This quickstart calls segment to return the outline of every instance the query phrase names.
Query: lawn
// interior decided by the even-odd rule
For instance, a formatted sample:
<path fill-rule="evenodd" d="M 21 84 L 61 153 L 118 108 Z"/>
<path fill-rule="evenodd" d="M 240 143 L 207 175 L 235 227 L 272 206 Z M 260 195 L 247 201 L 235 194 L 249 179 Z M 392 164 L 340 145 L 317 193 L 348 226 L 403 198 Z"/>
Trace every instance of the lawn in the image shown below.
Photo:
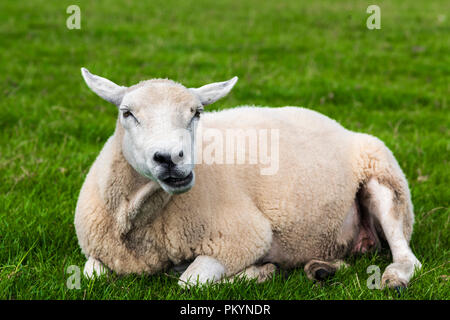
<path fill-rule="evenodd" d="M 444 0 L 430 1 L 376 1 L 381 9 L 381 30 L 368 30 L 366 25 L 368 1 L 314 1 L 206 0 L 96 1 L 1 0 L 0 5 L 0 249 L 0 299 L 446 299 L 450 298 L 449 186 L 450 112 L 448 103 L 450 76 L 450 3 Z M 240 80 L 228 97 L 211 106 L 212 111 L 246 104 L 273 106 L 296 105 L 311 108 L 334 118 L 350 129 L 376 135 L 394 152 L 410 183 L 416 218 L 411 247 L 424 266 L 402 294 L 389 290 L 371 290 L 366 287 L 368 265 L 378 265 L 382 270 L 391 262 L 389 254 L 385 252 L 347 259 L 351 266 L 321 285 L 308 281 L 302 267 L 262 284 L 246 281 L 187 291 L 178 288 L 174 275 L 111 277 L 92 280 L 81 279 L 80 289 L 68 289 L 66 282 L 70 275 L 66 269 L 71 265 L 83 267 L 85 260 L 79 248 L 73 225 L 74 211 L 79 191 L 89 167 L 114 129 L 117 110 L 87 89 L 79 72 L 82 66 L 119 84 L 130 85 L 145 79 L 160 77 L 173 79 L 191 87 L 239 76 Z M 81 9 L 81 30 L 68 30 L 66 7 L 76 3 Z"/>

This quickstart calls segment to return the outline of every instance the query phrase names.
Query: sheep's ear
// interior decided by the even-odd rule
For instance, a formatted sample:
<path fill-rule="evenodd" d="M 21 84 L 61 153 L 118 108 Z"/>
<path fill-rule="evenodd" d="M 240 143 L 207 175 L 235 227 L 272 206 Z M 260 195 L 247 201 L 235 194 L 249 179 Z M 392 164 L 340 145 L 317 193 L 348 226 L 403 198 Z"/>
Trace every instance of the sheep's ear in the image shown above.
<path fill-rule="evenodd" d="M 198 88 L 194 88 L 188 89 L 192 92 L 199 98 L 201 102 L 204 106 L 211 104 L 220 99 L 228 94 L 236 83 L 238 79 L 236 76 L 231 79 L 227 81 L 221 82 L 212 83 Z"/>
<path fill-rule="evenodd" d="M 81 68 L 81 72 L 84 79 L 88 87 L 99 96 L 105 100 L 114 104 L 118 107 L 120 105 L 124 95 L 127 87 L 120 86 L 105 78 L 95 75 L 91 73 L 85 68 Z"/>

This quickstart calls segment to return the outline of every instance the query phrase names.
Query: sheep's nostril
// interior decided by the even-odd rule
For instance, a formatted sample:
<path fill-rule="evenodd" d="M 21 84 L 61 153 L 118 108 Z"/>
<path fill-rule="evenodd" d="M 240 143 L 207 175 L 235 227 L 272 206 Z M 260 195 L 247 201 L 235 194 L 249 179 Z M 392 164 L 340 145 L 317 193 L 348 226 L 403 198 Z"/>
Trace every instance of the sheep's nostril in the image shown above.
<path fill-rule="evenodd" d="M 162 154 L 161 154 L 158 152 L 156 152 L 153 157 L 154 161 L 159 163 L 162 162 L 163 162 L 163 158 Z"/>
<path fill-rule="evenodd" d="M 172 161 L 171 156 L 169 153 L 164 153 L 156 152 L 153 157 L 153 160 L 161 165 L 165 165 L 169 167 L 174 167 L 175 165 L 176 164 Z"/>

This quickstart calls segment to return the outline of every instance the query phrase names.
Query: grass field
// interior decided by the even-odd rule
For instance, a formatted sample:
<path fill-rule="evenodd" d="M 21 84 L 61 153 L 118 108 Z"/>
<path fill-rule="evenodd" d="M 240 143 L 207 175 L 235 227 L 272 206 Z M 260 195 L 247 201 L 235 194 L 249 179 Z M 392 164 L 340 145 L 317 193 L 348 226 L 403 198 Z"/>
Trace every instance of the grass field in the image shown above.
<path fill-rule="evenodd" d="M 367 30 L 366 25 L 368 1 L 312 1 L 206 0 L 96 1 L 1 0 L 0 8 L 0 298 L 5 299 L 449 299 L 450 248 L 449 235 L 449 187 L 450 115 L 448 102 L 450 73 L 450 3 L 446 1 L 375 1 L 381 7 L 381 30 Z M 384 140 L 395 154 L 409 181 L 415 208 L 416 221 L 411 247 L 424 266 L 401 296 L 390 290 L 369 290 L 366 286 L 368 265 L 378 265 L 383 270 L 390 262 L 390 255 L 382 253 L 348 259 L 352 267 L 338 272 L 334 278 L 321 285 L 310 282 L 301 268 L 290 273 L 286 279 L 279 275 L 267 283 L 241 282 L 185 291 L 178 288 L 175 278 L 164 275 L 103 278 L 89 281 L 82 278 L 80 289 L 69 290 L 66 285 L 68 265 L 84 266 L 85 259 L 79 248 L 73 225 L 74 212 L 77 196 L 87 171 L 115 126 L 116 109 L 93 94 L 86 86 L 79 72 L 83 66 L 122 85 L 130 85 L 144 79 L 159 77 L 170 78 L 192 87 L 239 76 L 240 80 L 229 96 L 213 105 L 210 109 L 222 109 L 244 104 L 273 106 L 298 105 L 316 110 L 336 119 L 349 129 L 370 133 Z M 72 3 L 81 7 L 81 30 L 66 29 L 66 9 Z"/>

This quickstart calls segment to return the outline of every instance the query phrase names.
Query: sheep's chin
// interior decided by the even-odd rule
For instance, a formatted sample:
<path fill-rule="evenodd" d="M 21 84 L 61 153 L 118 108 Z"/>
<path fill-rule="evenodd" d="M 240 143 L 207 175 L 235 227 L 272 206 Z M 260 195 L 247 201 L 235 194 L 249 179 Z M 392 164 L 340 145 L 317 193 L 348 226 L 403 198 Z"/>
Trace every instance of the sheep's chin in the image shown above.
<path fill-rule="evenodd" d="M 178 187 L 175 187 L 165 183 L 159 179 L 157 180 L 162 189 L 168 193 L 173 195 L 176 194 L 180 194 L 184 193 L 188 191 L 194 186 L 195 182 L 195 175 L 193 171 L 192 174 L 193 176 L 191 181 L 186 185 Z"/>

